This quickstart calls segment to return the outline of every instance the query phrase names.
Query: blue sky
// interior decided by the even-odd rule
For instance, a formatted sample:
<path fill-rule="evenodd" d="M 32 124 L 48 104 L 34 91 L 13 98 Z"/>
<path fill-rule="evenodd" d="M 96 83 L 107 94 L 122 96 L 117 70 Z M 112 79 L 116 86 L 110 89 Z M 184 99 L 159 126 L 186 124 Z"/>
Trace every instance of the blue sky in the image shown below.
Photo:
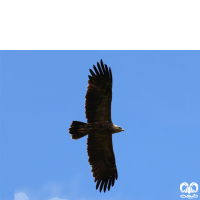
<path fill-rule="evenodd" d="M 1 189 L 0 200 L 12 200 L 15 193 L 15 200 L 88 200 L 97 199 L 114 200 L 131 199 L 143 200 L 150 199 L 177 200 L 181 199 L 180 184 L 183 182 L 200 184 L 200 144 L 200 51 L 0 51 L 1 87 L 1 166 L 0 185 Z M 112 69 L 113 83 L 112 119 L 115 124 L 120 126 L 126 131 L 113 135 L 113 145 L 118 172 L 118 179 L 109 192 L 101 193 L 95 189 L 95 185 L 88 159 L 86 148 L 87 136 L 77 141 L 72 140 L 68 132 L 72 119 L 86 122 L 84 104 L 89 71 L 101 58 Z M 17 199 L 17 195 L 21 195 L 21 199 Z"/>

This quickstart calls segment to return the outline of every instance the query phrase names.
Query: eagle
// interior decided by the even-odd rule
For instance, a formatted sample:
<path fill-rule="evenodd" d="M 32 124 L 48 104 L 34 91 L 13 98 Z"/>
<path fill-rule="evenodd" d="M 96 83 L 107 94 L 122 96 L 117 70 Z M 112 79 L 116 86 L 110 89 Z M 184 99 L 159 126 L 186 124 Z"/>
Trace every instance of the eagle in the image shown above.
<path fill-rule="evenodd" d="M 113 124 L 111 118 L 111 112 L 112 90 L 112 75 L 111 68 L 104 64 L 101 59 L 99 64 L 97 61 L 97 67 L 93 64 L 94 72 L 90 68 L 89 70 L 92 76 L 88 75 L 89 78 L 86 95 L 85 108 L 87 123 L 82 122 L 78 121 L 72 121 L 69 130 L 70 135 L 71 133 L 71 138 L 75 140 L 83 137 L 88 135 L 87 142 L 87 152 L 89 157 L 88 161 L 91 166 L 91 171 L 95 179 L 94 182 L 96 182 L 96 191 L 99 187 L 100 192 L 107 189 L 109 191 L 111 186 L 114 186 L 115 181 L 118 177 L 117 169 L 115 161 L 115 156 L 113 150 L 112 138 L 112 134 L 124 131 L 121 127 Z"/>

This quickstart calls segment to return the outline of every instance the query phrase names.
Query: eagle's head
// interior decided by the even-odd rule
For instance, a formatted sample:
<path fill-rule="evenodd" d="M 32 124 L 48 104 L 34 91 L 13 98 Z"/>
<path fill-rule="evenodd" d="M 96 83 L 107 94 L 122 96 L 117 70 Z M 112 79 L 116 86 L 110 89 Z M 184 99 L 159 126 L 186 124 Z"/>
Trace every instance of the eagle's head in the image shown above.
<path fill-rule="evenodd" d="M 125 130 L 123 129 L 119 126 L 115 125 L 113 126 L 114 130 L 114 133 L 117 133 L 123 131 Z"/>

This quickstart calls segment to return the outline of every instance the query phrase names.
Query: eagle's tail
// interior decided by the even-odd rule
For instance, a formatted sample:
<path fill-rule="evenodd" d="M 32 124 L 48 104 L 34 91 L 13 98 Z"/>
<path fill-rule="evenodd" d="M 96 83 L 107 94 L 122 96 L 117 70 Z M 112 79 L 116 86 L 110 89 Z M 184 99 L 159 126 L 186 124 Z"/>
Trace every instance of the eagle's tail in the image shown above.
<path fill-rule="evenodd" d="M 86 134 L 87 136 L 87 124 L 79 121 L 72 121 L 72 124 L 70 125 L 69 132 L 71 135 L 72 139 L 76 139 L 75 140 L 85 136 Z"/>

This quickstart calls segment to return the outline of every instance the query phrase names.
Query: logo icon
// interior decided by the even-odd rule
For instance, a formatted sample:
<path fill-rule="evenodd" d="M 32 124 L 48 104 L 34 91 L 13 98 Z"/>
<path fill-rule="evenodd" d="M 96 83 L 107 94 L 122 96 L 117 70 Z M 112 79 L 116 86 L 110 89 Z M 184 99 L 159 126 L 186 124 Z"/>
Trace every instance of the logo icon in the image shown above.
<path fill-rule="evenodd" d="M 188 195 L 180 195 L 181 198 L 186 198 L 191 199 L 196 198 L 199 196 L 195 194 L 191 195 L 189 194 L 196 193 L 197 193 L 198 189 L 198 184 L 194 182 L 192 182 L 189 186 L 187 182 L 184 182 L 180 184 L 180 191 L 183 193 L 188 193 Z"/>

